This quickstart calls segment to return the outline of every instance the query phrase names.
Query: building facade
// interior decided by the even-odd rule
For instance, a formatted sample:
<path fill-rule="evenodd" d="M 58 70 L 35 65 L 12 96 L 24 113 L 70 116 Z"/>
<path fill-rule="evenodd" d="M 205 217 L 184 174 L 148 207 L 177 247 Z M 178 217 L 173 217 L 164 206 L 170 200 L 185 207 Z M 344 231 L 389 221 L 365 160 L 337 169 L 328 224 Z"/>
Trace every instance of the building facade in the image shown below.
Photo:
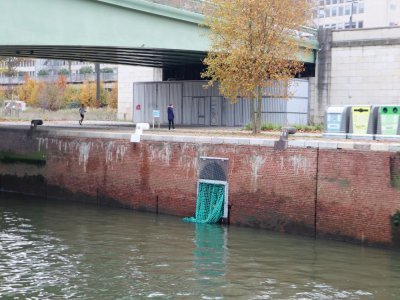
<path fill-rule="evenodd" d="M 91 62 L 81 61 L 54 60 L 45 59 L 23 59 L 15 69 L 17 74 L 15 75 L 22 77 L 25 75 L 29 75 L 29 77 L 34 78 L 41 75 L 45 75 L 56 76 L 61 72 L 67 70 L 69 75 L 74 76 L 79 75 L 82 67 L 91 67 L 94 73 L 95 68 L 95 64 Z M 113 73 L 117 73 L 117 65 L 101 64 L 101 68 L 109 68 L 113 70 Z M 0 62 L 0 69 L 7 69 L 7 62 Z M 4 72 L 0 72 L 0 81 L 7 76 Z"/>
<path fill-rule="evenodd" d="M 326 107 L 333 106 L 358 105 L 400 105 L 400 89 L 399 85 L 400 79 L 400 27 L 387 27 L 385 28 L 377 28 L 342 30 L 323 29 L 319 33 L 319 39 L 320 49 L 318 53 L 318 57 L 316 77 L 311 80 L 310 109 L 311 120 L 316 123 L 322 123 Z"/>
<path fill-rule="evenodd" d="M 400 0 L 318 0 L 318 7 L 314 13 L 314 21 L 316 26 L 320 28 L 344 29 L 353 28 L 368 28 L 379 27 L 400 26 Z"/>

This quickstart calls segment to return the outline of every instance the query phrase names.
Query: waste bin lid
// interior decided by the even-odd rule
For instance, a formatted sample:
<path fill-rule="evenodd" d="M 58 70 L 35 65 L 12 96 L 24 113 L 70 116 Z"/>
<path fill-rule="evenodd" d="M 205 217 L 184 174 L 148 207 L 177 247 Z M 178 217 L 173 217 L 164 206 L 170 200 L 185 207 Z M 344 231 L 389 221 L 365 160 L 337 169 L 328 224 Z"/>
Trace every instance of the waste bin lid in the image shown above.
<path fill-rule="evenodd" d="M 400 106 L 382 106 L 379 111 L 380 114 L 400 114 Z"/>
<path fill-rule="evenodd" d="M 343 113 L 346 107 L 344 106 L 331 106 L 333 107 L 328 107 L 327 109 L 327 113 L 339 113 L 339 114 Z"/>

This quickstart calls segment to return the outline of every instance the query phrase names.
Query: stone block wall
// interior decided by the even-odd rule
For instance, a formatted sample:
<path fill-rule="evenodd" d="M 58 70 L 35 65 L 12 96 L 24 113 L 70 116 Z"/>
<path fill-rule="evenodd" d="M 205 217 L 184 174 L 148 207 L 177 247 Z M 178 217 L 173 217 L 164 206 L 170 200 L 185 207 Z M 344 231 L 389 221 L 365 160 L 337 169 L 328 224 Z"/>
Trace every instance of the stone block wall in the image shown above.
<path fill-rule="evenodd" d="M 118 65 L 118 107 L 117 118 L 123 120 L 132 121 L 133 115 L 133 83 L 136 82 L 159 81 L 162 80 L 162 69 L 148 67 L 130 66 Z"/>

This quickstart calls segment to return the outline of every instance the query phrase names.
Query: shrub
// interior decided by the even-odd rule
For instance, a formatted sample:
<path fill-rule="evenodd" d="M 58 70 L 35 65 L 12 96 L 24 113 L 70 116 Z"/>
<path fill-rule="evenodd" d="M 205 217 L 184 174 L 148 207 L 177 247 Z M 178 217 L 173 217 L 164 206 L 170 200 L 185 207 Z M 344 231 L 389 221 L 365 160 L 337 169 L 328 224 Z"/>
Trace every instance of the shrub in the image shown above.
<path fill-rule="evenodd" d="M 109 67 L 104 67 L 106 68 L 103 68 L 99 71 L 102 73 L 114 73 L 114 70 L 113 69 Z"/>
<path fill-rule="evenodd" d="M 243 129 L 246 130 L 252 130 L 252 124 L 246 124 Z"/>
<path fill-rule="evenodd" d="M 63 68 L 58 71 L 58 75 L 69 75 L 70 73 L 68 69 Z"/>
<path fill-rule="evenodd" d="M 79 73 L 82 74 L 92 74 L 93 72 L 93 70 L 92 66 L 84 66 L 80 68 Z"/>
<path fill-rule="evenodd" d="M 264 131 L 277 131 L 281 130 L 282 126 L 280 125 L 269 123 L 265 123 L 261 125 L 261 130 Z"/>
<path fill-rule="evenodd" d="M 38 74 L 40 76 L 44 76 L 49 75 L 49 72 L 47 70 L 43 69 L 39 71 Z"/>
<path fill-rule="evenodd" d="M 393 227 L 398 228 L 400 229 L 400 212 L 398 209 L 395 214 L 391 216 L 391 223 Z"/>

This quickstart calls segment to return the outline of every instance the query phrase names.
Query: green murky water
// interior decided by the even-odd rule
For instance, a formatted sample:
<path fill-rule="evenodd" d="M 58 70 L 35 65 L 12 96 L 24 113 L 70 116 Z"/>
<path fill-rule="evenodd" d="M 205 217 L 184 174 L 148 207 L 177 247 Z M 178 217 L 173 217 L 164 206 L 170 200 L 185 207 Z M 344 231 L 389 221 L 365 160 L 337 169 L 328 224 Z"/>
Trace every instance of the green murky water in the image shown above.
<path fill-rule="evenodd" d="M 4 196 L 0 200 L 0 299 L 236 299 L 400 299 L 400 254 L 396 251 L 368 248 L 328 241 L 315 241 L 309 238 L 279 235 L 265 231 L 242 228 L 190 224 L 182 222 L 180 218 L 142 213 L 125 210 L 16 197 Z"/>

